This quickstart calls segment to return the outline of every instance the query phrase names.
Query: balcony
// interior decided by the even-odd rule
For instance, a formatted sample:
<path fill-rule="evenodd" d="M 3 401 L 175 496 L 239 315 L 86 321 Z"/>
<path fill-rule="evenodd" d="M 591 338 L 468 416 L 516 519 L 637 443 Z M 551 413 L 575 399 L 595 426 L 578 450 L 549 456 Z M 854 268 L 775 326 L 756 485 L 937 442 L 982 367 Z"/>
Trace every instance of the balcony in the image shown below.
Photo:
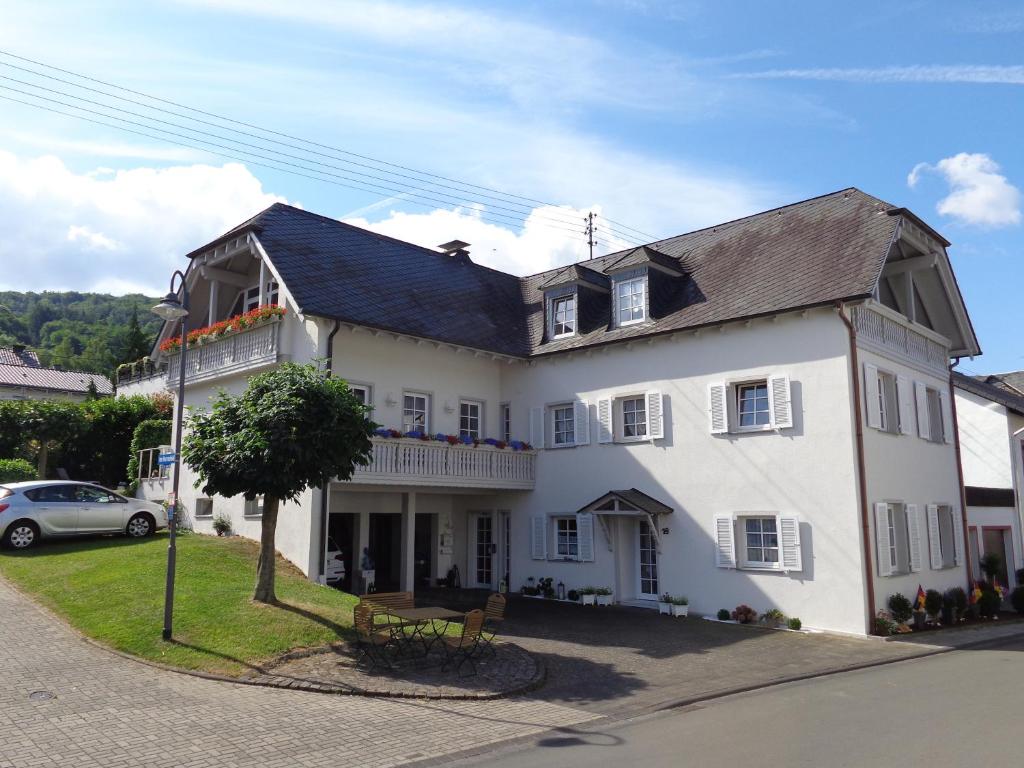
<path fill-rule="evenodd" d="M 185 377 L 187 383 L 213 379 L 239 372 L 252 370 L 274 364 L 279 360 L 281 320 L 269 320 L 257 326 L 233 333 L 213 341 L 209 341 L 189 347 L 187 353 Z M 181 356 L 180 351 L 167 355 L 167 375 L 169 384 L 175 384 L 179 376 Z"/>
<path fill-rule="evenodd" d="M 515 451 L 509 448 L 501 449 L 486 445 L 473 447 L 399 438 L 371 438 L 373 452 L 370 464 L 357 468 L 352 478 L 352 482 L 379 485 L 436 486 L 495 489 L 533 489 L 535 484 L 535 451 Z"/>
<path fill-rule="evenodd" d="M 881 305 L 863 305 L 853 308 L 853 322 L 856 328 L 859 342 L 883 354 L 895 356 L 927 368 L 940 375 L 946 375 L 949 362 L 949 343 L 940 334 L 918 325 L 912 325 L 901 315 Z"/>

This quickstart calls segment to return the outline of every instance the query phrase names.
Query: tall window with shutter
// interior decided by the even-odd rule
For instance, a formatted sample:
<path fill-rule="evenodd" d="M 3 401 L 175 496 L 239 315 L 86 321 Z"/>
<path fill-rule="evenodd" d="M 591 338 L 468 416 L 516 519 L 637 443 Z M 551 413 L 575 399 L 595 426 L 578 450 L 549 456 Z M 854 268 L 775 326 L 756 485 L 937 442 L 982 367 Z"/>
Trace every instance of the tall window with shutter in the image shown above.
<path fill-rule="evenodd" d="M 736 516 L 728 515 L 719 515 L 714 518 L 715 563 L 720 568 L 739 568 L 747 570 L 802 571 L 803 556 L 799 516 L 783 514 L 741 514 Z"/>
<path fill-rule="evenodd" d="M 734 382 L 710 384 L 708 394 L 709 425 L 711 434 L 755 432 L 794 428 L 794 418 L 790 379 L 787 375 L 777 374 L 765 378 Z"/>

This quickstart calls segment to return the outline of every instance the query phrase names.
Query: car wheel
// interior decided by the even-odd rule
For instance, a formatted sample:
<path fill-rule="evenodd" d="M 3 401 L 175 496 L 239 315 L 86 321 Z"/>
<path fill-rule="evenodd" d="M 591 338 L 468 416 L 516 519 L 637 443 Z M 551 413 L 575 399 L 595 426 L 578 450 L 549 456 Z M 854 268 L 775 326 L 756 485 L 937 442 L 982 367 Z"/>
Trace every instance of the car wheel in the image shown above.
<path fill-rule="evenodd" d="M 129 521 L 126 527 L 126 533 L 129 537 L 138 538 L 149 536 L 154 532 L 155 527 L 153 518 L 147 514 L 140 513 L 133 516 Z"/>
<path fill-rule="evenodd" d="M 29 521 L 17 521 L 10 526 L 5 533 L 4 538 L 4 543 L 11 548 L 20 550 L 27 549 L 35 545 L 38 541 L 40 537 L 38 527 L 33 523 Z"/>

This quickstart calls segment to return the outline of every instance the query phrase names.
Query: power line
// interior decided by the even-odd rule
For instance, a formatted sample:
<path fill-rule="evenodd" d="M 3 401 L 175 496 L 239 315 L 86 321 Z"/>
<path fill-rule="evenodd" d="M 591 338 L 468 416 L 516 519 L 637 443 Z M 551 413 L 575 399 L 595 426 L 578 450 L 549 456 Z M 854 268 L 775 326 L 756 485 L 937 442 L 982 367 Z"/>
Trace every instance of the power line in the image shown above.
<path fill-rule="evenodd" d="M 346 163 L 400 177 L 445 188 L 462 193 L 471 189 L 482 190 L 502 197 L 476 194 L 477 197 L 483 197 L 526 208 L 525 204 L 513 202 L 520 200 L 557 209 L 562 207 L 552 203 L 483 186 L 381 160 L 309 140 L 196 108 L 85 75 L 25 57 L 0 49 L 0 54 L 18 60 L 111 88 L 209 117 L 225 122 L 246 127 L 274 136 L 278 136 L 310 146 L 326 149 L 375 164 L 369 165 L 331 156 L 266 137 L 175 112 L 86 86 L 12 64 L 0 61 L 2 65 L 89 91 L 138 105 L 149 109 L 254 138 L 260 141 L 276 144 L 312 154 L 316 154 Z M 614 234 L 626 242 L 636 242 L 636 235 L 654 240 L 655 236 L 624 224 L 605 218 Z M 571 220 L 540 214 L 531 214 L 544 217 L 568 225 Z M 424 178 L 418 178 L 387 170 L 387 168 L 397 168 Z M 428 179 L 440 179 L 460 186 L 456 187 L 428 181 Z M 235 139 L 218 136 L 224 140 L 242 144 Z M 260 147 L 265 151 L 283 154 L 276 150 Z M 158 119 L 147 116 L 143 118 L 157 123 Z M 111 105 L 101 104 L 108 109 L 120 109 Z M 198 132 L 195 128 L 186 127 L 183 129 Z M 387 183 L 400 184 L 391 179 Z M 350 173 L 358 173 L 347 169 L 343 169 Z M 470 204 L 479 204 L 476 199 Z M 72 98 L 83 98 L 64 94 Z M 43 88 L 34 84 L 30 87 Z M 305 158 L 304 162 L 313 162 Z M 375 178 L 367 174 L 359 174 Z"/>

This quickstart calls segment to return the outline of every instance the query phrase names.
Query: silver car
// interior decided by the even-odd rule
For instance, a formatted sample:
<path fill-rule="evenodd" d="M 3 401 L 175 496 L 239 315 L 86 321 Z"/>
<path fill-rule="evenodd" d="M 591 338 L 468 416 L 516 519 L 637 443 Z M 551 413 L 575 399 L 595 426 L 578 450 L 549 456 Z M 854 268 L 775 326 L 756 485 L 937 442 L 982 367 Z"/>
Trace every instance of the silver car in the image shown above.
<path fill-rule="evenodd" d="M 91 483 L 61 481 L 32 481 L 0 484 L 0 542 L 14 549 L 27 549 L 43 538 L 105 533 L 123 533 L 131 537 L 145 537 L 159 529 L 167 527 L 167 515 L 163 506 L 155 502 L 128 498 Z"/>

